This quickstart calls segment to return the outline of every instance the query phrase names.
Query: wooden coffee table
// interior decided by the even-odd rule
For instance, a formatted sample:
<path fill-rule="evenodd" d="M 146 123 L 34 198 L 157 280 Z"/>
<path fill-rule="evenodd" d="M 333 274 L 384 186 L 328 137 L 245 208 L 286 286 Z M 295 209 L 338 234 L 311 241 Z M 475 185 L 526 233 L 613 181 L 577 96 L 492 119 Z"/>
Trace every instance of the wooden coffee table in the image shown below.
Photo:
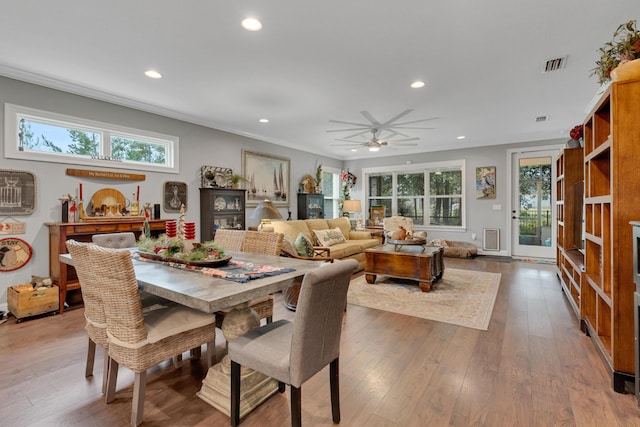
<path fill-rule="evenodd" d="M 418 282 L 422 292 L 428 292 L 431 288 L 432 283 L 439 281 L 442 277 L 444 272 L 443 253 L 444 247 L 409 247 L 404 250 L 395 250 L 395 245 L 386 245 L 365 250 L 365 278 L 368 284 L 375 283 L 377 275 L 385 275 L 397 278 L 414 280 Z"/>

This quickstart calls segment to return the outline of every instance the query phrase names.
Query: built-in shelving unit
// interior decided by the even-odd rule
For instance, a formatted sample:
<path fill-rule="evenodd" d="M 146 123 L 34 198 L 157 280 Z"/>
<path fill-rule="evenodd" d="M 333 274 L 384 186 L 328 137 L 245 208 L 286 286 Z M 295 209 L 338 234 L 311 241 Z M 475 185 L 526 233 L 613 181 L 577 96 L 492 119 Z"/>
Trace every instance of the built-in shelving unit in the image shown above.
<path fill-rule="evenodd" d="M 585 223 L 585 276 L 581 296 L 582 310 L 588 331 L 610 370 L 614 390 L 624 393 L 625 381 L 633 381 L 635 372 L 634 353 L 634 284 L 632 227 L 630 221 L 637 219 L 640 206 L 640 124 L 640 81 L 613 82 L 598 101 L 586 119 L 584 125 Z"/>
<path fill-rule="evenodd" d="M 564 149 L 556 160 L 557 178 L 556 182 L 557 238 L 557 258 L 558 274 L 564 291 L 572 308 L 581 322 L 581 329 L 585 331 L 585 326 L 582 321 L 583 315 L 581 308 L 581 292 L 584 268 L 583 246 L 582 241 L 584 176 L 583 172 L 584 166 L 583 149 L 579 147 L 570 149 Z"/>

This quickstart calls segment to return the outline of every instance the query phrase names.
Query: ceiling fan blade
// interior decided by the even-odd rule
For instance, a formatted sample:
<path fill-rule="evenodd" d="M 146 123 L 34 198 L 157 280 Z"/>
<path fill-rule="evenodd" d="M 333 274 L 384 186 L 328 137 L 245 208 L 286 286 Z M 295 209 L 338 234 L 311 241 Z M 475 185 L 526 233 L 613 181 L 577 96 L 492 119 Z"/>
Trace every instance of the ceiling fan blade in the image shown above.
<path fill-rule="evenodd" d="M 411 138 L 407 138 L 395 140 L 388 140 L 388 142 L 392 143 L 405 142 L 412 141 L 416 141 L 420 139 L 419 137 L 409 137 Z"/>
<path fill-rule="evenodd" d="M 365 144 L 368 142 L 366 141 L 355 141 L 347 139 L 334 139 L 337 141 L 341 141 L 350 143 L 355 144 Z"/>
<path fill-rule="evenodd" d="M 359 136 L 363 135 L 370 132 L 370 130 L 368 129 L 363 131 L 344 137 L 346 138 L 344 139 L 350 139 Z"/>
<path fill-rule="evenodd" d="M 369 128 L 351 128 L 347 129 L 340 129 L 330 130 L 326 130 L 326 132 L 343 132 L 358 131 L 362 130 L 366 132 L 370 131 L 369 130 Z"/>
<path fill-rule="evenodd" d="M 419 123 L 421 122 L 435 120 L 440 118 L 438 117 L 430 117 L 432 118 L 428 118 L 410 121 L 399 123 L 394 124 L 393 126 L 401 126 L 409 124 Z"/>
<path fill-rule="evenodd" d="M 360 112 L 366 119 L 370 121 L 373 126 L 375 127 L 379 125 L 379 123 L 368 111 L 364 110 Z"/>
<path fill-rule="evenodd" d="M 371 126 L 368 124 L 364 123 L 352 122 L 337 120 L 329 120 L 330 123 L 344 124 L 348 125 L 352 125 L 359 126 L 364 128 L 368 128 Z"/>
<path fill-rule="evenodd" d="M 394 126 L 393 129 L 405 129 L 424 130 L 432 130 L 437 128 L 431 127 L 421 127 L 403 126 Z"/>
<path fill-rule="evenodd" d="M 391 127 L 394 122 L 402 117 L 412 112 L 414 110 L 412 109 L 408 109 L 390 119 L 385 122 L 378 125 L 377 128 L 380 130 L 390 127 Z"/>
<path fill-rule="evenodd" d="M 331 144 L 331 146 L 336 146 L 341 147 L 339 146 L 346 147 L 351 147 L 353 148 L 357 146 L 358 145 L 364 145 L 361 143 L 348 143 L 346 144 Z"/>

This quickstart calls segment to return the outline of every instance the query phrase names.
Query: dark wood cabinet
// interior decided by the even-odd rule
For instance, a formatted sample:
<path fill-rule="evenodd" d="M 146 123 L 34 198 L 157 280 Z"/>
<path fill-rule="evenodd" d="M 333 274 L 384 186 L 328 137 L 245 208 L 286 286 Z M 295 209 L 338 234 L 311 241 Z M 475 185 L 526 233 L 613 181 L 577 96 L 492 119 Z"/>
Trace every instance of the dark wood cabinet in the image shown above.
<path fill-rule="evenodd" d="M 246 230 L 245 189 L 229 189 L 207 188 L 200 188 L 200 218 L 201 242 L 213 240 L 215 233 L 217 228 Z"/>
<path fill-rule="evenodd" d="M 307 219 L 324 218 L 324 195 L 321 193 L 297 193 L 298 219 Z"/>
<path fill-rule="evenodd" d="M 67 291 L 81 288 L 74 267 L 68 265 L 59 261 L 59 255 L 67 253 L 66 241 L 70 239 L 82 242 L 92 242 L 92 235 L 123 232 L 134 232 L 138 238 L 145 221 L 141 219 L 131 220 L 123 219 L 115 221 L 100 221 L 69 223 L 45 223 L 49 230 L 49 275 L 59 289 L 59 312 L 63 314 Z M 150 228 L 152 235 L 156 236 L 165 232 L 166 220 L 150 220 Z"/>

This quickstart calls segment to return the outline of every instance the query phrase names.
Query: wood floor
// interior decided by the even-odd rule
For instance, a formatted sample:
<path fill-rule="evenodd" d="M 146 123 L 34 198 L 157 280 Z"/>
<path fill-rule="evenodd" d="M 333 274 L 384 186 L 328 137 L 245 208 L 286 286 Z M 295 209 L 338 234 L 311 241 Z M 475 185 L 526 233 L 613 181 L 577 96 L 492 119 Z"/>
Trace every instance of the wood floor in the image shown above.
<path fill-rule="evenodd" d="M 579 331 L 577 319 L 570 310 L 559 285 L 554 266 L 519 262 L 510 263 L 446 258 L 446 267 L 484 270 L 502 273 L 502 279 L 489 330 L 481 331 L 350 305 L 345 315 L 340 365 L 342 426 L 640 426 L 640 411 L 632 394 L 618 394 L 611 389 L 609 376 L 590 339 Z M 11 319 L 0 327 L 0 426 L 126 426 L 130 416 L 133 376 L 127 369 L 120 369 L 117 399 L 107 406 L 101 398 L 102 353 L 99 349 L 93 378 L 84 378 L 86 343 L 82 308 L 59 315 L 16 323 Z M 179 371 L 167 363 L 149 372 L 145 406 L 145 426 L 229 426 L 228 418 L 195 396 L 205 372 L 200 361 L 187 361 Z M 304 426 L 332 426 L 327 369 L 304 384 L 302 398 Z M 289 420 L 288 391 L 274 396 L 241 421 L 243 426 L 288 426 Z M 283 308 L 278 294 L 274 319 L 293 316 Z M 220 357 L 224 350 L 224 342 L 220 333 L 216 347 Z"/>

